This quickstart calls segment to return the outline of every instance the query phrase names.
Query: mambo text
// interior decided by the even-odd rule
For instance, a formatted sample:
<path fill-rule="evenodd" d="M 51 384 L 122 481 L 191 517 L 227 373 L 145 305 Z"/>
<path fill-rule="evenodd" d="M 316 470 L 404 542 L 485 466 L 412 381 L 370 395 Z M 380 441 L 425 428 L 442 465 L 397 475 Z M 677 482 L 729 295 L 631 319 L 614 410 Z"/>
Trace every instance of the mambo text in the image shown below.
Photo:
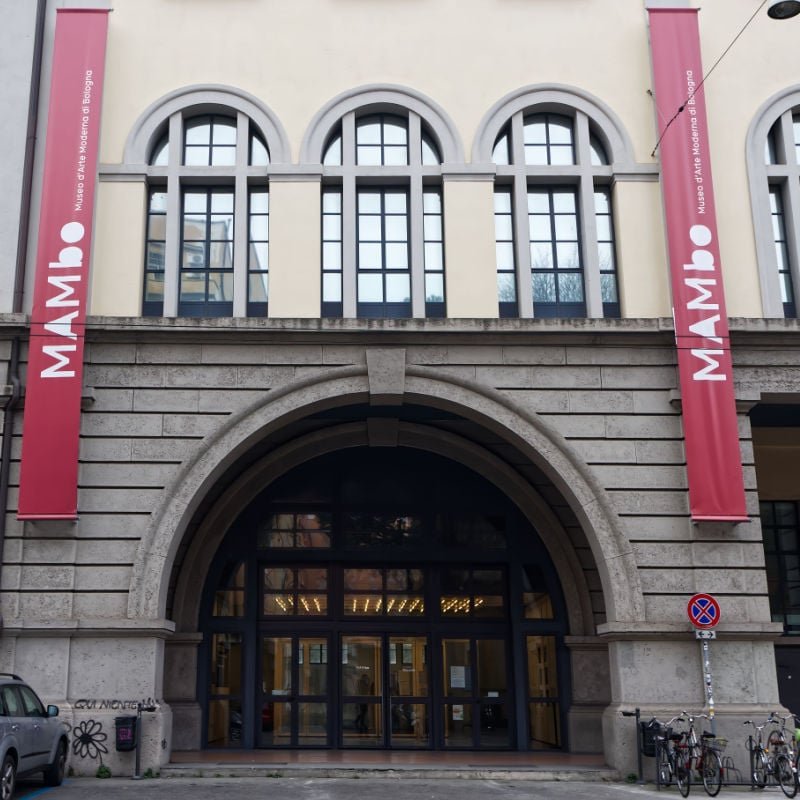
<path fill-rule="evenodd" d="M 727 372 L 718 359 L 725 351 L 718 347 L 713 349 L 709 344 L 723 345 L 723 338 L 717 333 L 717 326 L 721 323 L 720 304 L 717 298 L 718 284 L 717 269 L 712 251 L 706 249 L 712 240 L 712 231 L 706 225 L 694 225 L 690 228 L 689 237 L 692 243 L 697 249 L 692 250 L 691 263 L 683 265 L 684 275 L 683 283 L 687 289 L 685 307 L 687 312 L 698 311 L 704 314 L 702 318 L 688 326 L 688 332 L 704 340 L 704 346 L 699 348 L 691 348 L 690 353 L 704 366 L 693 373 L 692 379 L 696 381 L 724 381 L 728 379 Z M 715 273 L 714 277 L 698 277 L 690 273 Z M 675 331 L 679 336 L 683 332 Z"/>
<path fill-rule="evenodd" d="M 85 233 L 84 226 L 78 222 L 69 222 L 62 226 L 60 233 L 61 242 L 65 245 L 58 254 L 58 260 L 49 262 L 47 276 L 48 294 L 45 304 L 47 319 L 43 327 L 50 333 L 72 342 L 60 344 L 43 344 L 42 353 L 54 361 L 40 372 L 40 378 L 72 378 L 76 375 L 74 361 L 77 348 L 76 342 L 78 335 L 72 327 L 73 321 L 79 316 L 81 301 L 76 293 L 76 287 L 83 279 L 83 248 L 77 245 L 83 240 Z M 62 309 L 75 309 L 62 313 Z"/>

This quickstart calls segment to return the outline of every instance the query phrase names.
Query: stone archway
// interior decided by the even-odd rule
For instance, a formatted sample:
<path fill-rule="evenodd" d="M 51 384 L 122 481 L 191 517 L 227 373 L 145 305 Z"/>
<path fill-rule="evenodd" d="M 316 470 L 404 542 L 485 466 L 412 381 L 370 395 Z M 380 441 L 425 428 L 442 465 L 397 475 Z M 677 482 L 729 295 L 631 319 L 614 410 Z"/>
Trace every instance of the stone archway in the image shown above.
<path fill-rule="evenodd" d="M 548 476 L 570 506 L 585 533 L 599 572 L 609 621 L 635 621 L 644 619 L 644 603 L 633 553 L 618 525 L 608 499 L 585 465 L 571 449 L 567 442 L 535 415 L 519 408 L 498 392 L 463 381 L 446 379 L 423 367 L 398 367 L 401 350 L 367 351 L 367 366 L 343 368 L 323 377 L 315 376 L 270 393 L 264 400 L 241 412 L 208 441 L 206 448 L 184 466 L 164 495 L 166 500 L 154 514 L 150 527 L 139 546 L 130 588 L 128 616 L 137 620 L 163 617 L 172 567 L 184 534 L 202 500 L 226 470 L 269 433 L 320 410 L 360 403 L 384 404 L 414 402 L 457 413 L 495 433 L 528 458 Z"/>

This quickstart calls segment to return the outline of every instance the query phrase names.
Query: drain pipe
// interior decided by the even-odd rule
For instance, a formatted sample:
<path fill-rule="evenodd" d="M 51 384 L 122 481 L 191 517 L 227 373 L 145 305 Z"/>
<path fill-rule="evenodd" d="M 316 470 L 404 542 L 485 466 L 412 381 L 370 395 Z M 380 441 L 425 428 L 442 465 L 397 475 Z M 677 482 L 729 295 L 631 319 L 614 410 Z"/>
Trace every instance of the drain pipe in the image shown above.
<path fill-rule="evenodd" d="M 31 77 L 24 158 L 15 272 L 13 290 L 12 313 L 23 312 L 24 284 L 29 242 L 28 231 L 30 222 L 34 159 L 37 132 L 42 58 L 47 0 L 37 0 Z M 0 516 L 0 571 L 3 564 L 11 458 L 11 450 L 14 428 L 14 416 L 21 399 L 21 385 L 19 373 L 19 358 L 21 347 L 21 337 L 18 333 L 12 338 L 8 372 L 8 378 L 11 388 L 11 393 L 3 412 L 2 445 L 0 449 L 0 502 L 2 509 Z"/>

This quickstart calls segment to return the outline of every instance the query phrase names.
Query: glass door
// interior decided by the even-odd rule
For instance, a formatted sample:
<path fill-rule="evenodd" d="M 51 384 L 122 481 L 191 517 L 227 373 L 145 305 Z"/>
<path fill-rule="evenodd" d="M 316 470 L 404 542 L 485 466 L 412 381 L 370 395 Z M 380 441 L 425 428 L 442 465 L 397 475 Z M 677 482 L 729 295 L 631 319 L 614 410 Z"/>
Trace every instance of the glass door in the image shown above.
<path fill-rule="evenodd" d="M 220 632 L 212 634 L 207 734 L 208 747 L 241 747 L 243 743 L 243 712 L 242 695 L 243 647 L 242 634 Z"/>
<path fill-rule="evenodd" d="M 341 715 L 340 720 L 342 745 L 346 747 L 373 747 L 424 748 L 430 746 L 430 720 L 428 642 L 427 637 L 378 634 L 380 635 L 343 635 L 341 647 Z"/>
<path fill-rule="evenodd" d="M 342 635 L 341 646 L 341 715 L 340 720 L 342 745 L 346 747 L 384 747 L 384 730 L 382 701 L 383 693 L 383 642 L 381 636 Z"/>
<path fill-rule="evenodd" d="M 390 636 L 388 646 L 389 696 L 391 725 L 389 746 L 402 748 L 413 747 L 430 747 L 430 716 L 427 637 L 401 636 Z"/>
<path fill-rule="evenodd" d="M 529 726 L 529 749 L 558 748 L 562 746 L 558 686 L 556 637 L 544 635 L 526 635 L 527 664 L 527 683 Z"/>
<path fill-rule="evenodd" d="M 262 636 L 261 681 L 261 711 L 258 723 L 257 741 L 261 747 L 287 746 L 295 747 L 312 746 L 327 746 L 329 742 L 328 724 L 329 716 L 328 686 L 329 680 L 328 636 L 301 636 Z"/>
<path fill-rule="evenodd" d="M 444 747 L 449 748 L 472 748 L 503 749 L 512 746 L 508 699 L 508 677 L 505 640 L 500 639 L 468 637 L 442 639 L 443 697 L 442 709 Z"/>

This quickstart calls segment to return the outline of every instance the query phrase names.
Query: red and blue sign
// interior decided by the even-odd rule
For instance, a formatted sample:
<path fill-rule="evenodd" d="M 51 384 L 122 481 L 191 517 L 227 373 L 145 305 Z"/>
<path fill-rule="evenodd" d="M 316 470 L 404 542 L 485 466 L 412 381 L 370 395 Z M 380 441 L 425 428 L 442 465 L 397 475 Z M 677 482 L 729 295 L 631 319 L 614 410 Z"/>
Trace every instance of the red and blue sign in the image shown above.
<path fill-rule="evenodd" d="M 718 602 L 712 595 L 701 593 L 693 596 L 689 601 L 687 608 L 687 613 L 690 621 L 695 628 L 708 629 L 713 628 L 719 623 L 721 615 L 720 607 Z"/>

